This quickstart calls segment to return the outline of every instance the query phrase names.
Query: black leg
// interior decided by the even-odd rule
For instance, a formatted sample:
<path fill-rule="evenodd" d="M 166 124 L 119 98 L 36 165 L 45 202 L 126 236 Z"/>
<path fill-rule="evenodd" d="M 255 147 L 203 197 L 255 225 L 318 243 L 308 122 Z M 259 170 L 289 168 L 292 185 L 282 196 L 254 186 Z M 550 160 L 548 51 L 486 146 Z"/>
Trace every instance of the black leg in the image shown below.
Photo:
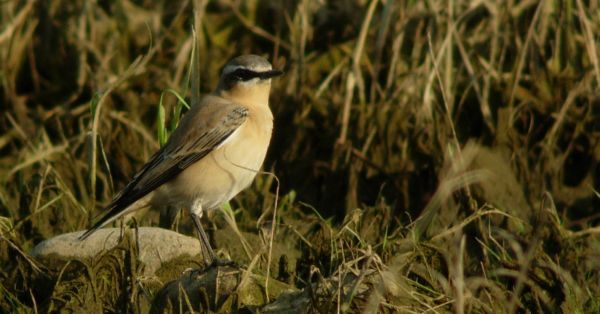
<path fill-rule="evenodd" d="M 209 267 L 213 265 L 218 260 L 216 255 L 213 250 L 210 244 L 208 237 L 203 229 L 200 221 L 200 217 L 192 213 L 190 213 L 196 227 L 201 246 L 203 256 L 206 264 L 205 267 Z"/>

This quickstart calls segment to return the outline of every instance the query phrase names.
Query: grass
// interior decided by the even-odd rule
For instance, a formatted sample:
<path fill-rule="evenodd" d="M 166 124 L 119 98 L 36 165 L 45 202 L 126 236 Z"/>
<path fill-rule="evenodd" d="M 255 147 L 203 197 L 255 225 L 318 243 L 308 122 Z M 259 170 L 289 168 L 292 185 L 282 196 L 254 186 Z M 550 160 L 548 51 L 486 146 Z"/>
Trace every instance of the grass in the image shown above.
<path fill-rule="evenodd" d="M 132 1 L 110 2 L 14 0 L 0 3 L 0 122 L 0 283 L 2 312 L 33 312 L 80 307 L 87 300 L 108 311 L 140 311 L 160 285 L 144 285 L 126 248 L 89 266 L 72 263 L 57 271 L 30 259 L 27 252 L 41 241 L 66 232 L 84 229 L 168 136 L 185 110 L 184 102 L 211 91 L 226 60 L 245 52 L 265 55 L 287 74 L 273 83 L 271 105 L 275 118 L 275 129 L 264 170 L 277 175 L 260 174 L 251 187 L 233 201 L 227 215 L 212 217 L 212 225 L 233 228 L 235 238 L 250 234 L 259 236 L 259 247 L 245 246 L 253 271 L 286 278 L 289 283 L 312 293 L 311 312 L 600 312 L 599 258 L 600 114 L 600 6 L 594 1 L 316 1 Z M 271 243 L 290 244 L 289 268 L 281 273 Z M 158 225 L 157 215 L 151 213 L 140 220 L 142 225 Z M 185 218 L 178 222 L 180 232 L 191 233 L 189 223 Z M 226 247 L 218 247 L 221 254 L 234 254 Z"/>

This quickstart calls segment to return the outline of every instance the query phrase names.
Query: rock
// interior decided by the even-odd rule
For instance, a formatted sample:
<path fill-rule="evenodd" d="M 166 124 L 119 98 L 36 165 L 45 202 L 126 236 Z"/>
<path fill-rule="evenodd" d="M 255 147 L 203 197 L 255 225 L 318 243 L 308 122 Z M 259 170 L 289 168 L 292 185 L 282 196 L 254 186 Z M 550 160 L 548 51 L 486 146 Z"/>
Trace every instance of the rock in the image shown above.
<path fill-rule="evenodd" d="M 139 253 L 138 258 L 144 265 L 144 275 L 153 275 L 164 265 L 179 259 L 184 259 L 201 261 L 199 241 L 195 238 L 187 236 L 165 229 L 153 227 L 141 227 L 136 230 L 124 229 L 126 233 L 130 234 L 131 238 L 136 240 Z M 51 260 L 55 263 L 65 263 L 72 259 L 90 261 L 106 252 L 115 248 L 122 242 L 124 232 L 119 228 L 104 228 L 98 230 L 88 238 L 82 241 L 77 238 L 84 232 L 81 231 L 59 235 L 40 243 L 31 250 L 30 255 L 39 260 Z"/>
<path fill-rule="evenodd" d="M 107 228 L 99 230 L 84 241 L 77 239 L 84 231 L 59 235 L 40 243 L 30 251 L 30 255 L 52 270 L 52 274 L 62 282 L 69 282 L 71 287 L 78 287 L 73 291 L 68 290 L 63 293 L 81 293 L 83 296 L 64 304 L 65 308 L 73 309 L 77 312 L 86 312 L 94 306 L 104 304 L 115 304 L 119 310 L 158 313 L 186 311 L 191 310 L 203 312 L 237 312 L 241 310 L 257 310 L 276 299 L 281 295 L 288 295 L 298 291 L 291 286 L 271 278 L 267 290 L 265 277 L 251 272 L 256 272 L 265 261 L 254 260 L 249 271 L 234 266 L 223 266 L 204 268 L 198 239 L 165 229 L 152 227 L 143 227 L 136 229 Z M 271 313 L 280 309 L 293 309 L 298 307 L 296 303 L 304 305 L 305 301 L 299 302 L 293 297 L 286 297 L 287 302 L 280 302 L 270 307 Z M 220 234 L 219 238 L 227 250 L 231 250 L 237 253 L 243 252 L 240 241 L 224 241 L 226 234 Z M 142 296 L 133 301 L 119 298 L 126 292 Z M 271 274 L 276 274 L 277 260 L 273 260 Z M 90 279 L 94 284 L 85 285 Z M 73 259 L 83 263 L 72 263 Z M 257 241 L 252 241 L 254 245 L 258 246 Z M 274 256 L 280 255 L 274 250 Z M 292 305 L 286 304 L 293 300 Z"/>

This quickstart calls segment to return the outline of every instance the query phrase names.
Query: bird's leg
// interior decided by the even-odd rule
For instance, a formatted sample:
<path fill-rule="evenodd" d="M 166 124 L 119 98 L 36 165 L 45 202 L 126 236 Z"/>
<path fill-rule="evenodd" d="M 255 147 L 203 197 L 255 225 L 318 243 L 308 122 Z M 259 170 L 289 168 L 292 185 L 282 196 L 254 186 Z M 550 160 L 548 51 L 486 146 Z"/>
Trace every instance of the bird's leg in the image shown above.
<path fill-rule="evenodd" d="M 207 235 L 203 229 L 200 219 L 203 213 L 202 206 L 199 201 L 195 201 L 192 206 L 191 211 L 190 209 L 191 216 L 196 228 L 200 242 L 203 256 L 205 261 L 205 267 L 209 267 L 217 261 L 217 257 L 213 250 L 211 246 Z"/>
<path fill-rule="evenodd" d="M 205 267 L 206 269 L 210 268 L 214 266 L 228 266 L 237 267 L 237 265 L 234 261 L 228 260 L 219 260 L 212 248 L 208 237 L 202 227 L 200 219 L 202 217 L 203 211 L 202 206 L 200 201 L 195 201 L 192 205 L 190 212 L 193 221 L 197 230 L 205 263 Z"/>

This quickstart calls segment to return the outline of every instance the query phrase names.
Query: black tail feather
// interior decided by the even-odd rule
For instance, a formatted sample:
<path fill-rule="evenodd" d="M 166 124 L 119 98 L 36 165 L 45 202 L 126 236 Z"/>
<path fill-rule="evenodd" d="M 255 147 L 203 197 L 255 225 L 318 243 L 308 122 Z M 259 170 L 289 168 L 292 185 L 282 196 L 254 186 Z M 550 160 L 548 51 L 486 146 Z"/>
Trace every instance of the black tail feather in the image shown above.
<path fill-rule="evenodd" d="M 86 239 L 99 229 L 105 225 L 118 218 L 125 213 L 121 205 L 117 207 L 113 205 L 106 208 L 105 210 L 110 210 L 106 214 L 99 219 L 96 223 L 82 234 L 78 239 L 82 241 Z"/>

